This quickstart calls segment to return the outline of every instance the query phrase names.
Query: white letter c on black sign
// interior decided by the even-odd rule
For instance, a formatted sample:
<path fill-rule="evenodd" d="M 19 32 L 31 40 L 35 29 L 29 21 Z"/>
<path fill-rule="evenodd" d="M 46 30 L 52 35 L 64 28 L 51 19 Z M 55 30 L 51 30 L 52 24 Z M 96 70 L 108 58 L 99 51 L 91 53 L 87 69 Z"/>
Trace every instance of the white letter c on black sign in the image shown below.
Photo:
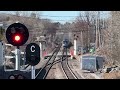
<path fill-rule="evenodd" d="M 35 52 L 35 46 L 33 44 L 31 47 L 31 52 Z M 34 47 L 34 51 L 33 49 Z"/>

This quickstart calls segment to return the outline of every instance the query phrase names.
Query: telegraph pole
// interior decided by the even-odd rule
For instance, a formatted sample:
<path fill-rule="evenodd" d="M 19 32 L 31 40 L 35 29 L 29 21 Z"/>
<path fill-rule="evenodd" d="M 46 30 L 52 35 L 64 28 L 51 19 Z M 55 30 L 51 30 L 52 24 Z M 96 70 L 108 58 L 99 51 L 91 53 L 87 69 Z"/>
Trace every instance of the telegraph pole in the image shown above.
<path fill-rule="evenodd" d="M 88 34 L 88 44 L 87 45 L 89 49 L 90 47 L 90 34 L 89 29 L 90 31 L 89 23 L 88 21 L 88 29 L 87 34 L 88 32 L 87 36 Z M 83 37 L 82 36 L 82 38 L 83 38 Z M 83 42 L 83 39 L 82 40 Z"/>
<path fill-rule="evenodd" d="M 96 49 L 101 45 L 101 41 L 100 30 L 100 11 L 97 12 L 96 23 Z"/>
<path fill-rule="evenodd" d="M 98 47 L 98 14 L 97 12 L 96 21 L 96 38 L 95 42 L 96 46 L 96 50 Z"/>
<path fill-rule="evenodd" d="M 81 30 L 81 55 L 83 55 L 83 32 Z"/>
<path fill-rule="evenodd" d="M 87 45 L 89 49 L 90 45 L 90 34 L 89 29 L 90 31 L 90 26 L 89 13 L 91 12 L 87 11 L 86 12 L 87 24 Z M 82 40 L 81 39 L 81 41 L 82 41 Z"/>
<path fill-rule="evenodd" d="M 98 28 L 99 40 L 99 47 L 101 44 L 101 38 L 100 25 L 100 11 L 98 11 Z"/>

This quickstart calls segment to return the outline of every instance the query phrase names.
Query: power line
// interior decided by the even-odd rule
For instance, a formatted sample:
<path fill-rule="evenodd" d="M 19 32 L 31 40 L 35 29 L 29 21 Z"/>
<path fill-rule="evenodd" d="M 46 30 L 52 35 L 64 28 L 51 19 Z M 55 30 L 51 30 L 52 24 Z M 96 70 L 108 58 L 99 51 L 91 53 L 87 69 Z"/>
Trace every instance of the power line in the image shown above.
<path fill-rule="evenodd" d="M 70 30 L 70 29 L 74 32 L 75 31 L 76 32 L 83 31 L 87 31 L 89 30 L 84 30 L 87 28 L 83 28 L 78 30 L 79 27 L 80 28 L 79 26 L 73 26 L 75 27 L 71 27 L 59 28 L 55 30 L 61 30 L 59 31 L 65 30 Z M 48 29 L 44 29 L 42 30 L 46 30 Z M 76 28 L 77 30 L 75 30 Z M 31 32 L 32 32 L 32 31 L 31 30 Z M 69 32 L 70 31 L 68 31 L 68 32 Z"/>
<path fill-rule="evenodd" d="M 40 16 L 53 17 L 80 17 L 78 16 L 80 15 L 74 16 L 57 16 L 45 15 L 40 15 Z M 106 15 L 108 14 L 102 13 L 99 15 Z M 85 14 L 84 16 L 79 16 L 81 17 L 86 17 Z"/>
<path fill-rule="evenodd" d="M 50 15 L 44 14 L 46 15 L 39 15 L 41 16 L 54 17 L 78 17 L 80 15 L 72 16 L 64 16 L 54 15 Z M 102 11 L 100 15 L 105 15 L 109 14 L 109 10 L 108 13 L 104 13 L 104 11 Z M 8 14 L 14 14 L 14 12 L 12 11 L 7 11 L 7 15 Z M 5 11 L 0 11 L 0 13 L 6 13 Z M 82 17 L 87 17 L 84 15 L 86 14 L 82 15 Z"/>
<path fill-rule="evenodd" d="M 74 20 L 51 20 L 54 21 L 76 21 Z"/>
<path fill-rule="evenodd" d="M 39 15 L 42 16 L 53 17 L 79 17 L 77 16 L 57 16 L 45 15 Z"/>

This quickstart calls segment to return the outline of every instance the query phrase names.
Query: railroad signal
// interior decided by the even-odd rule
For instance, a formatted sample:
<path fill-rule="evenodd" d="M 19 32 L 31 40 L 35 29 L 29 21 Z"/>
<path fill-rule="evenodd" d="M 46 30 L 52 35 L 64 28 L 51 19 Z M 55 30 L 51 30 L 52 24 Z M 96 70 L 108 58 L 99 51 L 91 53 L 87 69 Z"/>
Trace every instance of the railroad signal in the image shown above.
<path fill-rule="evenodd" d="M 39 45 L 38 45 L 34 43 L 31 43 L 27 45 L 26 50 L 26 62 L 31 65 L 33 66 L 37 65 L 40 61 L 40 49 Z"/>
<path fill-rule="evenodd" d="M 6 33 L 6 38 L 8 42 L 14 46 L 20 46 L 26 43 L 29 37 L 29 33 L 27 27 L 24 25 L 20 23 L 14 23 L 12 24 L 7 28 Z"/>
<path fill-rule="evenodd" d="M 76 40 L 80 37 L 79 36 L 78 37 L 75 33 L 74 35 L 74 39 Z"/>

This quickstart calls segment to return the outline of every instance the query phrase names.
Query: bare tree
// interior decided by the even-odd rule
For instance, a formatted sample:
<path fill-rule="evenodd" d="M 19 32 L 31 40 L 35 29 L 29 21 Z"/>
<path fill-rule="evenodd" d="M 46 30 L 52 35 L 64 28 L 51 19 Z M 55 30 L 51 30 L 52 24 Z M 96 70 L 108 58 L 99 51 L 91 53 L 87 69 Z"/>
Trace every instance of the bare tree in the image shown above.
<path fill-rule="evenodd" d="M 84 47 L 88 47 L 89 49 L 90 45 L 90 41 L 91 42 L 95 41 L 91 39 L 94 39 L 94 35 L 95 37 L 94 32 L 95 28 L 94 30 L 95 26 L 95 22 L 94 24 L 95 17 L 94 19 L 95 14 L 93 14 L 93 13 L 89 11 L 85 11 L 84 15 L 81 15 L 80 13 L 79 17 L 77 17 L 75 24 L 75 29 L 77 30 L 73 30 L 78 32 L 76 33 L 81 32 L 83 33 L 83 45 Z M 79 39 L 81 43 L 81 37 L 80 39 L 81 35 L 80 37 L 81 34 L 80 33 L 78 34 L 79 38 Z"/>
<path fill-rule="evenodd" d="M 103 36 L 104 40 L 103 38 L 104 45 L 99 49 L 97 54 L 104 56 L 105 56 L 107 62 L 114 64 L 120 65 L 120 58 L 119 60 L 120 56 L 119 54 L 120 52 L 120 48 L 119 50 L 120 46 L 120 42 L 119 37 L 120 39 L 120 31 L 119 30 L 120 26 L 119 28 L 120 22 L 119 24 L 120 20 L 120 16 L 119 18 L 120 12 L 118 11 L 111 11 L 111 16 L 108 21 L 108 28 L 105 28 L 103 32 Z"/>
<path fill-rule="evenodd" d="M 42 33 L 42 29 L 43 31 L 44 26 L 41 21 L 40 18 L 40 12 L 39 11 L 33 12 L 35 11 L 15 11 L 15 15 L 13 15 L 11 16 L 11 20 L 14 22 L 19 21 L 19 22 L 24 24 L 28 27 L 30 34 L 31 38 L 30 36 L 31 40 L 28 40 L 29 43 L 32 39 L 32 42 L 36 40 L 35 39 L 36 37 L 41 35 Z"/>

